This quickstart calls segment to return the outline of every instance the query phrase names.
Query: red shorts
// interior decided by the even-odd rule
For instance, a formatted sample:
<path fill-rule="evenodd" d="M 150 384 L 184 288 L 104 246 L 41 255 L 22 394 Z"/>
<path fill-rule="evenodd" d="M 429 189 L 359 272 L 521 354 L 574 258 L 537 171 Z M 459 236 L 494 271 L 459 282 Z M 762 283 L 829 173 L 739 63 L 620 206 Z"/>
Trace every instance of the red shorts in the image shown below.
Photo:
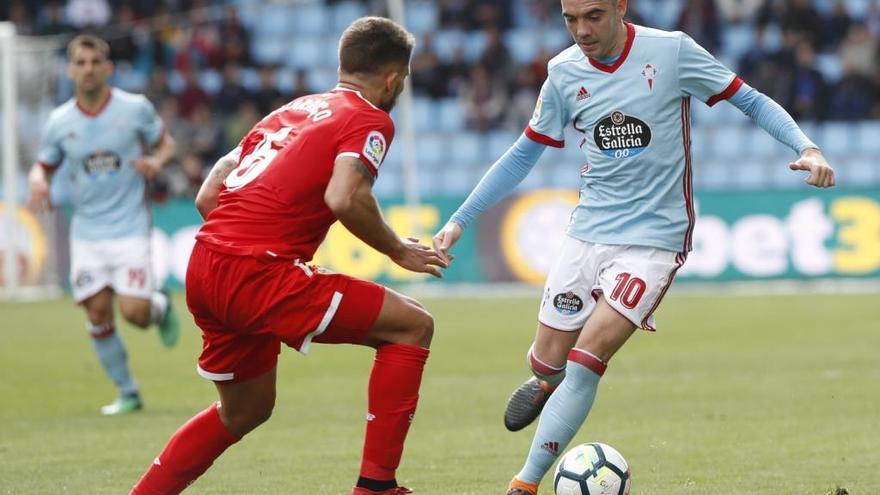
<path fill-rule="evenodd" d="M 256 377 L 275 368 L 281 342 L 306 354 L 311 342 L 334 343 L 361 343 L 377 318 L 384 299 L 385 288 L 381 285 L 340 274 L 323 273 L 312 267 L 290 261 L 268 261 L 246 256 L 237 256 L 214 251 L 204 242 L 196 242 L 187 268 L 186 287 L 187 305 L 202 333 L 203 350 L 199 359 L 198 371 L 203 377 L 215 381 L 234 382 Z"/>

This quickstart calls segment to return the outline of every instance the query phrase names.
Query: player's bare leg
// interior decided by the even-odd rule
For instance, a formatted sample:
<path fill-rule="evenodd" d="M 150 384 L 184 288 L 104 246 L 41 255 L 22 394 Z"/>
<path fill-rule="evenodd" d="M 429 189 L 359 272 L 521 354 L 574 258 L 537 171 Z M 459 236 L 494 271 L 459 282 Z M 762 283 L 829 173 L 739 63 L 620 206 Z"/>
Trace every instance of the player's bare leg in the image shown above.
<path fill-rule="evenodd" d="M 534 375 L 515 390 L 508 401 L 504 416 L 505 427 L 510 431 L 518 431 L 529 425 L 537 418 L 553 390 L 559 385 L 564 377 L 566 357 L 577 340 L 579 332 L 557 330 L 539 322 L 535 340 L 527 354 L 527 361 Z"/>
<path fill-rule="evenodd" d="M 174 347 L 179 337 L 179 321 L 173 309 L 170 295 L 165 291 L 154 291 L 149 298 L 118 295 L 118 303 L 120 312 L 125 320 L 140 328 L 144 329 L 156 323 L 162 344 L 166 347 Z"/>
<path fill-rule="evenodd" d="M 276 369 L 248 380 L 230 383 L 214 382 L 221 400 L 191 419 L 177 430 L 153 464 L 131 491 L 132 495 L 173 495 L 178 494 L 205 472 L 226 449 L 255 428 L 269 419 L 275 404 L 276 390 Z"/>
<path fill-rule="evenodd" d="M 610 359 L 623 345 L 634 332 L 636 326 L 611 307 L 603 297 L 597 301 L 597 305 L 581 332 L 573 349 L 569 352 L 565 379 L 551 396 L 539 421 L 526 463 L 511 483 L 508 490 L 508 495 L 535 495 L 540 481 L 569 443 L 584 422 L 593 404 L 599 381 Z"/>
<path fill-rule="evenodd" d="M 378 349 L 368 385 L 368 411 L 362 463 L 359 479 L 352 495 L 396 495 L 410 493 L 409 489 L 397 486 L 396 473 L 402 454 L 405 439 L 416 408 L 422 373 L 428 355 L 434 327 L 432 316 L 415 300 L 386 288 L 382 307 L 376 321 L 368 333 L 363 344 Z"/>
<path fill-rule="evenodd" d="M 114 415 L 132 412 L 142 408 L 142 403 L 137 385 L 133 379 L 128 364 L 126 348 L 116 330 L 113 312 L 113 291 L 109 288 L 105 288 L 81 302 L 86 312 L 89 322 L 87 326 L 96 353 L 104 371 L 117 387 L 118 391 L 117 399 L 112 403 L 101 408 L 101 413 L 105 415 Z"/>

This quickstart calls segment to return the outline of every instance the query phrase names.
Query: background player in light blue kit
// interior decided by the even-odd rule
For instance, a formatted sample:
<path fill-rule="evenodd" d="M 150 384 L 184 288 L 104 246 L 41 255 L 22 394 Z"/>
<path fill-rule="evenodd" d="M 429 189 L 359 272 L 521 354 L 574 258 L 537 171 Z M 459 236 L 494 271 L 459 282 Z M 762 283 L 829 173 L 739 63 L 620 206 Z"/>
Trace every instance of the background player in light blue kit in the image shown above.
<path fill-rule="evenodd" d="M 817 187 L 834 186 L 834 174 L 819 150 L 780 106 L 742 81 L 684 33 L 638 27 L 623 21 L 628 0 L 562 0 L 562 15 L 575 44 L 552 59 L 534 114 L 523 135 L 494 165 L 434 239 L 435 250 L 445 254 L 454 245 L 469 222 L 512 190 L 531 170 L 546 146 L 563 147 L 565 126 L 571 125 L 583 134 L 579 144 L 587 161 L 581 167 L 580 200 L 572 215 L 561 251 L 545 285 L 536 338 L 527 355 L 534 377 L 517 388 L 505 411 L 505 426 L 514 432 L 530 424 L 544 408 L 525 464 L 509 485 L 507 495 L 536 495 L 540 481 L 586 419 L 608 361 L 637 329 L 655 330 L 653 315 L 690 250 L 695 217 L 690 152 L 690 100 L 695 97 L 710 106 L 725 99 L 751 117 L 756 123 L 800 156 L 789 168 L 810 172 L 806 182 Z"/>
<path fill-rule="evenodd" d="M 110 87 L 107 81 L 113 70 L 107 42 L 89 35 L 80 35 L 68 44 L 68 74 L 75 86 L 75 96 L 53 111 L 44 128 L 38 160 L 29 173 L 30 205 L 37 209 L 50 205 L 49 182 L 59 167 L 72 182 L 74 212 L 71 225 L 71 263 L 70 278 L 74 299 L 86 309 L 89 331 L 98 357 L 106 373 L 118 387 L 119 395 L 114 402 L 101 408 L 102 414 L 111 415 L 134 411 L 142 407 L 138 386 L 131 376 L 124 344 L 116 332 L 112 296 L 117 294 L 119 311 L 126 320 L 142 329 L 157 323 L 163 345 L 171 348 L 178 339 L 178 323 L 167 294 L 156 290 L 151 270 L 150 241 L 151 222 L 145 188 L 146 180 L 153 178 L 174 154 L 174 140 L 167 134 L 153 106 L 144 96 L 132 94 Z"/>

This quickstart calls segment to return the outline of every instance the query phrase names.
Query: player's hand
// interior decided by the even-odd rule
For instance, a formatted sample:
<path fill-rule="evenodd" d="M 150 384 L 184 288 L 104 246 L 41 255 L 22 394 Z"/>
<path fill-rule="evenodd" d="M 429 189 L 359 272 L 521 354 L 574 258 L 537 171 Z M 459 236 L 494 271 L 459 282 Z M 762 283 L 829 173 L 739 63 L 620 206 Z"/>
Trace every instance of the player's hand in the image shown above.
<path fill-rule="evenodd" d="M 158 159 L 152 156 L 144 156 L 134 162 L 134 166 L 135 170 L 147 179 L 153 179 L 161 170 L 162 166 Z"/>
<path fill-rule="evenodd" d="M 455 257 L 448 252 L 459 239 L 463 232 L 462 227 L 456 223 L 450 221 L 432 238 L 434 250 L 448 263 L 451 263 L 454 258 Z"/>
<path fill-rule="evenodd" d="M 50 190 L 48 182 L 43 178 L 37 178 L 29 177 L 29 192 L 27 202 L 28 206 L 32 211 L 37 212 L 47 211 L 52 209 L 50 197 Z"/>
<path fill-rule="evenodd" d="M 834 172 L 832 168 L 827 162 L 822 154 L 819 150 L 811 148 L 803 151 L 799 159 L 795 162 L 789 165 L 791 170 L 802 170 L 810 173 L 805 182 L 810 185 L 822 188 L 831 187 L 835 185 L 835 181 Z"/>
<path fill-rule="evenodd" d="M 389 257 L 398 265 L 410 271 L 420 273 L 427 273 L 439 278 L 443 278 L 439 268 L 445 268 L 449 265 L 439 254 L 429 247 L 421 244 L 418 239 L 408 238 L 403 240 L 402 244 L 397 251 L 390 253 Z"/>

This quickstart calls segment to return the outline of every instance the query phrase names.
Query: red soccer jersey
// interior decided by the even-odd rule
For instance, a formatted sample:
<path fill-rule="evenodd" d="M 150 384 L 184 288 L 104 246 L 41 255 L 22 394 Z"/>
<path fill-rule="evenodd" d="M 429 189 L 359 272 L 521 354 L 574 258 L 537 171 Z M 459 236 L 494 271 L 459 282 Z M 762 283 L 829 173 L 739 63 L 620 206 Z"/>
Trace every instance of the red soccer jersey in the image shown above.
<path fill-rule="evenodd" d="M 374 106 L 356 91 L 337 88 L 326 93 L 301 97 L 268 115 L 247 134 L 233 153 L 239 164 L 225 180 L 219 195 L 218 206 L 209 215 L 195 238 L 217 250 L 232 254 L 271 258 L 310 260 L 336 218 L 324 201 L 325 191 L 332 174 L 335 161 L 340 156 L 358 157 L 375 178 L 393 138 L 394 126 L 389 114 Z"/>

